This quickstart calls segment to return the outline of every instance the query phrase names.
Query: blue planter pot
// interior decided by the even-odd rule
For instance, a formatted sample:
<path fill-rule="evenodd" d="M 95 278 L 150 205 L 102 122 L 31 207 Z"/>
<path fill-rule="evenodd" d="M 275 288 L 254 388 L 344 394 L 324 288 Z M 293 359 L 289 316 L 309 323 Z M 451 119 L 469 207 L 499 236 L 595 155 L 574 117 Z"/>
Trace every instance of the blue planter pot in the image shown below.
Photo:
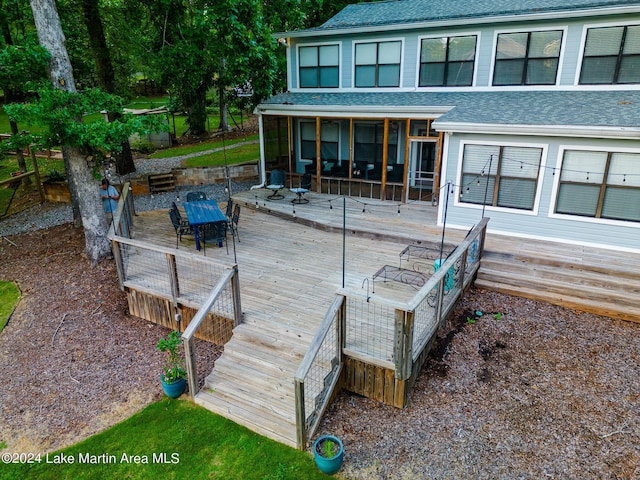
<path fill-rule="evenodd" d="M 172 383 L 166 383 L 161 374 L 161 378 L 162 386 L 163 390 L 166 395 L 171 398 L 179 398 L 186 389 L 186 379 L 182 378 Z"/>
<path fill-rule="evenodd" d="M 330 435 L 322 435 L 314 442 L 313 449 L 315 462 L 318 467 L 323 473 L 331 475 L 339 471 L 342 465 L 344 457 L 344 449 L 341 440 L 334 436 Z M 323 446 L 325 441 L 330 441 L 338 446 L 338 451 L 330 458 L 323 456 L 324 449 Z"/>

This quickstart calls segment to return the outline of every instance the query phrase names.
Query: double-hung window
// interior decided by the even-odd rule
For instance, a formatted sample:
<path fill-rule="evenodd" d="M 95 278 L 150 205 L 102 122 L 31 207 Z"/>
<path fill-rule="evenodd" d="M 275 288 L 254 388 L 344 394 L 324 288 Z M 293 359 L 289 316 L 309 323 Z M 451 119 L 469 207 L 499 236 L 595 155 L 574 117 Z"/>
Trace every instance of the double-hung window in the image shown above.
<path fill-rule="evenodd" d="M 355 43 L 355 87 L 399 87 L 400 83 L 401 51 L 402 41 L 395 41 Z"/>
<path fill-rule="evenodd" d="M 493 84 L 497 86 L 508 85 L 554 85 L 556 82 L 562 38 L 562 30 L 554 30 L 552 31 L 541 31 L 498 34 L 494 69 Z"/>
<path fill-rule="evenodd" d="M 542 148 L 530 147 L 486 145 L 468 144 L 464 146 L 460 195 L 461 202 L 527 210 L 533 210 L 534 206 L 542 155 Z"/>
<path fill-rule="evenodd" d="M 636 221 L 640 221 L 640 154 L 631 153 L 567 150 L 564 153 L 556 206 L 556 213 L 576 215 L 589 217 Z"/>
<path fill-rule="evenodd" d="M 443 86 L 472 86 L 476 46 L 476 35 L 465 36 L 430 38 L 425 38 L 421 40 L 419 87 Z"/>
<path fill-rule="evenodd" d="M 580 84 L 621 84 L 640 83 L 640 25 L 588 28 L 587 33 L 580 77 Z"/>
<path fill-rule="evenodd" d="M 335 45 L 303 46 L 299 48 L 299 66 L 300 88 L 335 88 L 339 87 L 339 47 L 336 43 Z"/>

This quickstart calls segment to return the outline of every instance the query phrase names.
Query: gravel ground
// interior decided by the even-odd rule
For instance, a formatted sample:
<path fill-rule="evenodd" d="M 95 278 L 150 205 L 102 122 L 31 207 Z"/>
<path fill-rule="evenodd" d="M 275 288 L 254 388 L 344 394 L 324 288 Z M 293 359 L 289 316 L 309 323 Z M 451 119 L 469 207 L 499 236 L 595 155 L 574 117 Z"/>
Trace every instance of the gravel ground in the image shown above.
<path fill-rule="evenodd" d="M 0 236 L 18 235 L 72 222 L 73 218 L 71 206 L 67 204 L 46 203 L 40 205 L 36 205 L 17 214 L 0 221 Z M 144 211 L 166 209 L 178 196 L 184 201 L 188 191 L 204 191 L 208 197 L 223 203 L 227 198 L 227 194 L 224 190 L 224 184 L 214 184 L 194 187 L 180 187 L 174 192 L 165 192 L 153 195 L 137 195 L 134 200 L 136 211 Z M 249 189 L 255 182 L 232 182 L 232 192 L 237 192 Z"/>
<path fill-rule="evenodd" d="M 639 479 L 640 472 L 640 325 L 567 309 L 549 304 L 473 288 L 457 307 L 417 380 L 409 406 L 403 411 L 350 393 L 341 393 L 330 407 L 317 433 L 337 434 L 345 445 L 345 462 L 341 475 L 349 479 L 577 479 Z M 476 309 L 484 313 L 480 318 L 473 314 Z"/>

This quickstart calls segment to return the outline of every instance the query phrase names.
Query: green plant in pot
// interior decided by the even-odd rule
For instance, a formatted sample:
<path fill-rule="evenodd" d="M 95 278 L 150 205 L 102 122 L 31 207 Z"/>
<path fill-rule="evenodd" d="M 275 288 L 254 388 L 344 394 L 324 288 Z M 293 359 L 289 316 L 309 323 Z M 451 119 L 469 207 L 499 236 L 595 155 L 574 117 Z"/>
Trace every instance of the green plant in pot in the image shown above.
<path fill-rule="evenodd" d="M 313 447 L 314 459 L 317 466 L 323 473 L 331 475 L 335 473 L 341 468 L 344 457 L 344 448 L 340 439 L 332 435 L 321 435 L 314 443 Z"/>
<path fill-rule="evenodd" d="M 167 337 L 160 339 L 156 347 L 158 351 L 167 352 L 167 361 L 163 368 L 163 374 L 160 376 L 164 393 L 171 398 L 178 398 L 186 390 L 186 372 L 184 368 L 184 361 L 180 351 L 182 343 L 180 332 L 173 330 Z"/>

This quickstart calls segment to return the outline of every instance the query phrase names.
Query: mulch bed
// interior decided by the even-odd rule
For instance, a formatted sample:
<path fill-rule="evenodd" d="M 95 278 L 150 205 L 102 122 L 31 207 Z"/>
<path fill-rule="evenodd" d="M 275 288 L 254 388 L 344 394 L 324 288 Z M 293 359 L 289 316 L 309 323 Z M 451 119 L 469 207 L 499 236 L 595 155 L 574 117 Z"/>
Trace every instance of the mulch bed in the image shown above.
<path fill-rule="evenodd" d="M 348 393 L 340 393 L 323 419 L 318 433 L 337 434 L 345 444 L 345 463 L 341 475 L 346 478 L 369 479 L 475 478 L 640 479 L 640 325 L 483 290 L 471 290 L 457 307 L 446 328 L 441 331 L 431 357 L 418 378 L 408 408 L 398 409 Z M 0 443 L 5 442 L 9 452 L 49 451 L 67 446 L 117 423 L 161 396 L 159 377 L 164 356 L 154 348 L 167 329 L 128 315 L 125 294 L 119 290 L 113 261 L 105 261 L 92 268 L 83 254 L 84 240 L 82 231 L 67 225 L 9 238 L 16 246 L 0 239 L 0 278 L 17 282 L 24 296 L 0 337 L 0 374 L 4 380 L 0 405 Z M 220 353 L 215 351 L 209 363 Z"/>

